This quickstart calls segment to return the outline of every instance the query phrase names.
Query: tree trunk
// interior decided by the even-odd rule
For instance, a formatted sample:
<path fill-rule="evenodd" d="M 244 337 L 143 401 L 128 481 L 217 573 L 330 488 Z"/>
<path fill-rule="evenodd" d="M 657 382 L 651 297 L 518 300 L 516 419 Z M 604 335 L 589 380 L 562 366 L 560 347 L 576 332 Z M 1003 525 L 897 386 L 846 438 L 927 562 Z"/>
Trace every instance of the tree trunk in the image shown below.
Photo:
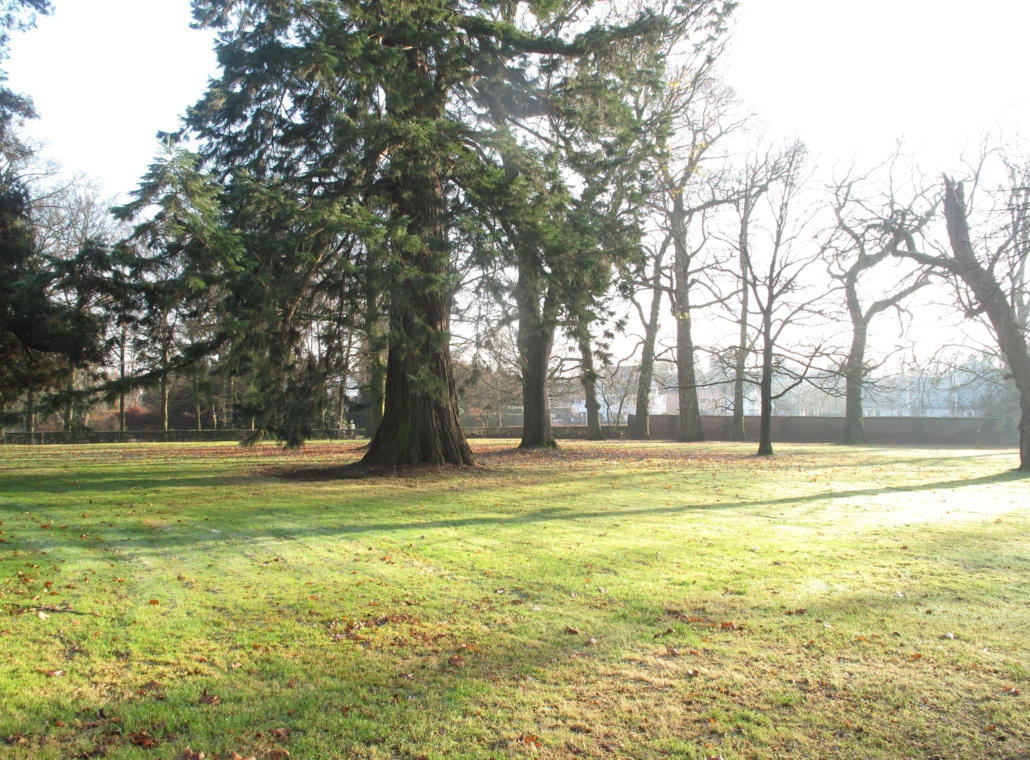
<path fill-rule="evenodd" d="M 26 427 L 27 431 L 30 435 L 30 443 L 34 443 L 32 436 L 35 431 L 35 393 L 34 384 L 30 381 L 27 389 L 26 402 Z"/>
<path fill-rule="evenodd" d="M 971 243 L 962 185 L 945 178 L 944 210 L 949 237 L 955 261 L 953 272 L 961 278 L 971 290 L 979 305 L 991 323 L 1020 395 L 1021 419 L 1019 424 L 1020 442 L 1020 471 L 1030 471 L 1030 354 L 1025 337 L 1012 307 L 1007 301 L 1005 289 L 1001 287 L 993 273 L 983 267 L 977 259 Z"/>
<path fill-rule="evenodd" d="M 119 431 L 124 433 L 126 425 L 125 412 L 125 392 L 123 387 L 119 392 Z M 120 379 L 124 380 L 126 368 L 126 355 L 125 351 L 126 331 L 123 326 L 120 348 Z"/>
<path fill-rule="evenodd" d="M 364 464 L 385 466 L 431 464 L 473 465 L 475 459 L 461 428 L 449 346 L 449 303 L 444 293 L 424 290 L 420 293 L 406 293 L 406 299 L 395 298 L 392 317 L 397 335 L 391 341 L 387 363 L 384 415 L 363 459 Z"/>
<path fill-rule="evenodd" d="M 679 416 L 678 437 L 680 441 L 704 441 L 705 437 L 698 401 L 690 306 L 690 257 L 687 238 L 687 218 L 682 206 L 682 195 L 676 197 L 674 212 L 672 218 L 674 255 L 675 297 L 673 306 L 677 327 L 677 373 L 679 404 Z"/>
<path fill-rule="evenodd" d="M 73 405 L 71 396 L 74 386 L 74 370 L 70 370 L 66 385 L 66 391 L 68 395 L 66 399 L 65 404 L 63 424 L 63 428 L 66 433 L 71 430 L 73 418 Z"/>
<path fill-rule="evenodd" d="M 160 385 L 161 389 L 161 408 L 162 430 L 167 432 L 169 428 L 168 404 L 169 398 L 168 377 L 167 366 L 170 359 L 170 353 L 168 347 L 165 347 L 162 354 L 163 368 Z"/>
<path fill-rule="evenodd" d="M 773 365 L 773 344 L 771 318 L 766 314 L 763 323 L 763 347 L 762 370 L 760 389 L 761 395 L 759 448 L 757 454 L 761 456 L 770 456 L 774 454 L 771 439 L 772 393 Z"/>
<path fill-rule="evenodd" d="M 698 402 L 696 374 L 694 364 L 694 345 L 692 339 L 691 320 L 689 312 L 677 314 L 677 378 L 679 389 L 679 441 L 705 441 L 705 436 Z"/>
<path fill-rule="evenodd" d="M 367 433 L 370 439 L 374 437 L 380 426 L 383 418 L 386 389 L 386 367 L 383 361 L 383 352 L 387 348 L 381 325 L 381 316 L 379 310 L 379 292 L 371 288 L 366 295 L 363 330 L 365 335 L 365 350 L 366 372 L 368 381 L 369 409 L 369 429 Z"/>
<path fill-rule="evenodd" d="M 649 426 L 651 387 L 653 383 L 657 336 L 660 325 L 660 314 L 662 297 L 661 282 L 661 257 L 657 257 L 652 277 L 652 300 L 647 324 L 645 326 L 645 337 L 642 354 L 638 382 L 633 429 L 629 431 L 630 437 L 639 440 L 647 440 L 650 436 Z"/>
<path fill-rule="evenodd" d="M 442 139 L 431 125 L 443 116 L 447 96 L 446 86 L 435 80 L 427 51 L 411 45 L 402 45 L 408 68 L 419 86 L 403 93 L 387 93 L 387 111 L 401 122 L 418 123 L 430 144 L 412 140 L 392 151 L 389 158 L 396 171 L 391 192 L 393 220 L 406 225 L 407 239 L 393 251 L 401 262 L 391 283 L 390 332 L 383 417 L 362 461 L 365 465 L 475 465 L 474 456 L 462 430 L 450 351 L 450 285 L 448 281 L 451 253 L 445 221 L 447 206 L 439 158 L 445 147 L 434 142 Z"/>
<path fill-rule="evenodd" d="M 549 365 L 556 325 L 557 299 L 552 289 L 548 288 L 541 304 L 538 284 L 539 278 L 533 262 L 520 262 L 518 281 L 516 285 L 516 297 L 519 313 L 519 322 L 517 340 L 523 379 L 523 433 L 520 448 L 556 446 L 551 427 L 548 391 Z"/>
<path fill-rule="evenodd" d="M 586 325 L 580 325 L 578 338 L 582 364 L 582 374 L 581 381 L 584 388 L 587 417 L 587 425 L 586 440 L 603 440 L 604 436 L 600 421 L 599 413 L 600 405 L 597 399 L 596 386 L 597 377 L 594 365 L 594 361 L 589 329 Z"/>
<path fill-rule="evenodd" d="M 742 231 L 740 235 L 740 273 L 742 288 L 741 307 L 738 344 L 735 353 L 733 411 L 730 429 L 730 440 L 743 442 L 747 440 L 744 421 L 746 360 L 748 349 L 748 315 L 750 294 L 747 277 L 747 265 L 748 255 L 746 226 L 742 226 Z"/>
<path fill-rule="evenodd" d="M 845 429 L 841 444 L 854 445 L 866 445 L 868 441 L 863 420 L 863 396 L 865 372 L 864 358 L 866 349 L 868 324 L 863 321 L 854 323 L 852 344 L 846 363 L 846 388 Z"/>

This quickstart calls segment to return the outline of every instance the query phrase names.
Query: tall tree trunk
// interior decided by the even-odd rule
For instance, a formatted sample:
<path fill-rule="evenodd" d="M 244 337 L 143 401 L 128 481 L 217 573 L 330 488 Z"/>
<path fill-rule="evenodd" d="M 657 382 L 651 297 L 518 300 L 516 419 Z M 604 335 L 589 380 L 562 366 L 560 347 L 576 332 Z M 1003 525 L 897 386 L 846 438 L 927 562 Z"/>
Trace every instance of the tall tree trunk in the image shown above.
<path fill-rule="evenodd" d="M 649 423 L 651 392 L 654 375 L 657 336 L 660 325 L 660 314 L 662 297 L 661 280 L 661 263 L 667 244 L 667 240 L 655 260 L 651 280 L 652 300 L 645 329 L 645 333 L 639 374 L 633 427 L 629 432 L 631 438 L 642 440 L 650 439 Z"/>
<path fill-rule="evenodd" d="M 690 266 L 687 236 L 687 219 L 682 207 L 682 197 L 677 195 L 676 208 L 672 217 L 674 254 L 675 300 L 673 306 L 677 327 L 677 373 L 679 404 L 679 418 L 678 437 L 680 441 L 704 441 L 705 437 L 698 400 L 690 306 Z"/>
<path fill-rule="evenodd" d="M 126 353 L 125 349 L 126 335 L 126 329 L 123 325 L 120 347 L 120 379 L 124 381 L 126 369 Z M 125 407 L 125 392 L 123 386 L 119 391 L 119 431 L 124 433 L 126 428 Z"/>
<path fill-rule="evenodd" d="M 167 432 L 169 428 L 169 418 L 168 409 L 169 395 L 167 366 L 170 360 L 170 353 L 169 348 L 165 346 L 162 353 L 162 360 L 163 364 L 160 384 L 161 394 L 161 410 L 162 430 Z"/>
<path fill-rule="evenodd" d="M 991 323 L 1020 395 L 1021 419 L 1019 424 L 1020 442 L 1020 471 L 1030 471 L 1030 354 L 1024 334 L 1011 304 L 1007 301 L 1005 289 L 1001 287 L 993 273 L 983 267 L 977 259 L 971 241 L 962 185 L 945 178 L 944 210 L 950 243 L 954 256 L 952 271 L 962 279 L 971 290 L 980 307 Z"/>
<path fill-rule="evenodd" d="M 66 384 L 67 397 L 65 403 L 63 426 L 64 432 L 70 432 L 73 419 L 73 406 L 71 394 L 74 388 L 74 368 L 69 373 Z"/>
<path fill-rule="evenodd" d="M 473 465 L 475 459 L 460 426 L 458 404 L 449 346 L 449 305 L 444 294 L 430 290 L 405 293 L 406 299 L 395 298 L 392 317 L 396 336 L 392 338 L 387 361 L 385 405 L 383 418 L 362 461 L 367 465 L 393 465 L 442 464 Z"/>
<path fill-rule="evenodd" d="M 772 398 L 773 362 L 773 345 L 771 315 L 765 314 L 763 318 L 763 343 L 762 372 L 760 386 L 761 401 L 760 406 L 760 430 L 758 456 L 773 456 L 771 435 Z"/>
<path fill-rule="evenodd" d="M 740 237 L 740 281 L 742 285 L 741 310 L 740 314 L 738 343 L 735 353 L 733 410 L 730 431 L 731 441 L 747 441 L 744 421 L 745 403 L 746 360 L 749 346 L 748 336 L 749 298 L 750 294 L 747 278 L 748 243 L 746 226 L 742 225 Z"/>
<path fill-rule="evenodd" d="M 34 443 L 32 436 L 35 432 L 35 392 L 34 383 L 30 380 L 27 388 L 26 403 L 26 427 L 27 431 L 30 435 L 30 443 Z M 30 367 L 30 373 L 32 368 Z"/>
<path fill-rule="evenodd" d="M 865 354 L 867 341 L 868 323 L 864 321 L 856 321 L 853 328 L 853 339 L 845 367 L 846 379 L 845 429 L 842 444 L 860 445 L 869 444 L 863 421 L 863 396 L 865 373 Z"/>
<path fill-rule="evenodd" d="M 409 238 L 393 252 L 403 263 L 391 284 L 390 333 L 383 418 L 362 461 L 367 465 L 475 465 L 475 458 L 462 430 L 450 351 L 450 297 L 448 279 L 451 251 L 445 221 L 447 206 L 438 155 L 445 146 L 411 143 L 392 152 L 390 158 L 399 170 L 391 191 L 394 220 L 405 223 Z M 414 92 L 387 95 L 387 109 L 397 120 L 432 124 L 443 116 L 447 87 L 434 79 L 427 51 L 410 45 L 403 47 L 409 70 L 421 84 Z M 437 139 L 432 128 L 425 128 L 427 141 Z"/>
<path fill-rule="evenodd" d="M 600 421 L 599 413 L 600 405 L 597 398 L 596 387 L 597 376 L 594 365 L 594 360 L 589 329 L 587 325 L 579 325 L 578 330 L 578 341 L 581 354 L 582 370 L 581 382 L 584 388 L 587 417 L 587 425 L 586 440 L 603 440 L 604 436 Z"/>
<path fill-rule="evenodd" d="M 550 287 L 541 295 L 542 283 L 535 257 L 523 256 L 520 261 L 515 293 L 519 317 L 517 340 L 523 383 L 523 433 L 520 448 L 557 446 L 552 433 L 548 395 L 549 365 L 557 321 L 557 295 Z"/>
<path fill-rule="evenodd" d="M 386 366 L 382 357 L 388 345 L 381 326 L 381 316 L 379 310 L 379 292 L 371 288 L 366 296 L 363 328 L 366 346 L 365 356 L 370 406 L 368 437 L 373 439 L 380 426 L 383 418 L 386 390 Z"/>

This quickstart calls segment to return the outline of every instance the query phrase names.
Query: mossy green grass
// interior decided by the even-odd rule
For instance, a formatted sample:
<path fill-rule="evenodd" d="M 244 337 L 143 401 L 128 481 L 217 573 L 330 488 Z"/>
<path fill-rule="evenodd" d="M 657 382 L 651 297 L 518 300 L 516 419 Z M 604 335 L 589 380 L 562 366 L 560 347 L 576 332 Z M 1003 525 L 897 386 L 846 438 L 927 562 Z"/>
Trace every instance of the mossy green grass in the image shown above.
<path fill-rule="evenodd" d="M 347 758 L 1030 758 L 1030 480 L 1015 471 L 1013 450 L 930 450 L 781 445 L 774 458 L 755 458 L 752 445 L 564 441 L 558 450 L 518 451 L 511 441 L 480 441 L 478 468 L 347 473 L 331 469 L 361 456 L 356 443 L 313 443 L 298 452 L 223 444 L 0 448 L 0 739 L 0 756 L 15 758 L 182 758 L 187 746 L 210 757 Z"/>

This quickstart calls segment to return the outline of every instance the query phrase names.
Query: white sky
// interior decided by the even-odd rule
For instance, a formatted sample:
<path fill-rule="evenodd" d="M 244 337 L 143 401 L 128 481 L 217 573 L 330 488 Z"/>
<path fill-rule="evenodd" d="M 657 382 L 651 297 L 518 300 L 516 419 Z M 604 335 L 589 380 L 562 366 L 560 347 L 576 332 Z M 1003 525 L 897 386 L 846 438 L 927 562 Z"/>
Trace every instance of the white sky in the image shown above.
<path fill-rule="evenodd" d="M 925 172 L 959 171 L 959 154 L 989 127 L 1030 137 L 1030 58 L 1026 57 L 1025 36 L 1030 27 L 1030 0 L 754 0 L 742 0 L 728 57 L 724 61 L 727 82 L 764 121 L 770 136 L 797 136 L 807 142 L 824 169 L 856 159 L 861 166 L 880 162 L 900 137 Z M 190 29 L 189 0 L 55 0 L 55 15 L 41 19 L 37 29 L 14 36 L 8 67 L 11 87 L 34 97 L 41 119 L 28 125 L 29 134 L 47 144 L 46 155 L 59 161 L 69 173 L 83 172 L 102 182 L 111 195 L 131 191 L 156 152 L 156 131 L 177 129 L 180 115 L 200 97 L 215 68 L 211 34 Z M 928 312 L 920 323 L 939 324 Z M 925 301 L 948 299 L 938 291 Z M 886 323 L 880 330 L 897 331 Z"/>
<path fill-rule="evenodd" d="M 1030 26 L 1029 0 L 798 0 L 742 0 L 727 66 L 727 82 L 764 118 L 771 133 L 801 136 L 827 165 L 856 155 L 874 160 L 887 153 L 900 136 L 928 169 L 953 165 L 964 144 L 994 124 L 1030 136 L 1030 60 L 1025 53 L 1025 35 Z M 56 12 L 32 31 L 15 36 L 8 65 L 12 87 L 33 96 L 42 119 L 30 126 L 30 134 L 49 143 L 48 153 L 72 172 L 82 171 L 103 182 L 112 194 L 131 190 L 156 151 L 155 132 L 177 128 L 179 114 L 198 99 L 215 67 L 210 34 L 190 29 L 189 0 L 56 0 Z"/>

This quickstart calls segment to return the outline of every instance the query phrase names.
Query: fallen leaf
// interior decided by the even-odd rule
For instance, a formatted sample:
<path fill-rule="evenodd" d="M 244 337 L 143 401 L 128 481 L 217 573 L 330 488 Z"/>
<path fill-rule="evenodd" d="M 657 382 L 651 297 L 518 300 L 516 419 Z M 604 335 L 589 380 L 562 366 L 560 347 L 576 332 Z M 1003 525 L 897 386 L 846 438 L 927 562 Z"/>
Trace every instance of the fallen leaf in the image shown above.
<path fill-rule="evenodd" d="M 290 733 L 290 728 L 278 728 L 272 730 L 271 733 L 278 738 L 284 741 L 288 740 Z"/>
<path fill-rule="evenodd" d="M 142 730 L 129 736 L 131 744 L 144 748 L 154 748 L 158 743 L 156 738 L 148 733 Z"/>
<path fill-rule="evenodd" d="M 520 734 L 516 741 L 521 744 L 532 747 L 539 748 L 543 745 L 536 735 L 532 735 Z"/>
<path fill-rule="evenodd" d="M 732 621 L 722 622 L 721 626 L 723 629 L 730 630 L 736 630 L 737 628 L 736 624 Z"/>
<path fill-rule="evenodd" d="M 565 633 L 572 635 L 577 635 L 581 632 L 577 629 L 566 625 L 565 629 Z"/>
<path fill-rule="evenodd" d="M 917 660 L 921 659 L 923 655 L 920 653 L 912 653 L 909 658 L 909 659 L 914 661 Z"/>
<path fill-rule="evenodd" d="M 27 738 L 19 734 L 14 734 L 5 737 L 4 741 L 9 745 L 17 745 L 21 746 L 29 744 L 29 742 Z"/>
<path fill-rule="evenodd" d="M 230 756 L 228 760 L 256 760 L 256 756 L 249 756 L 248 758 L 244 758 L 240 755 L 234 751 Z"/>
<path fill-rule="evenodd" d="M 154 599 L 150 599 L 152 600 L 149 600 L 148 604 L 153 605 L 158 605 L 160 604 L 159 600 Z"/>
<path fill-rule="evenodd" d="M 688 669 L 687 674 L 688 676 L 692 678 L 696 677 L 700 675 L 700 671 L 692 668 L 693 669 Z"/>
<path fill-rule="evenodd" d="M 200 703 L 214 706 L 218 705 L 222 702 L 219 697 L 213 694 L 208 694 L 207 690 L 205 689 L 200 699 Z"/>
<path fill-rule="evenodd" d="M 184 750 L 182 755 L 183 760 L 205 760 L 206 756 L 205 752 L 196 752 L 192 750 L 188 745 Z"/>
<path fill-rule="evenodd" d="M 666 652 L 669 656 L 677 657 L 681 654 L 679 650 L 673 647 L 667 647 Z"/>
<path fill-rule="evenodd" d="M 287 750 L 283 749 L 272 749 L 269 753 L 269 758 L 272 760 L 285 760 L 286 758 L 290 758 L 290 754 Z"/>
<path fill-rule="evenodd" d="M 452 666 L 460 668 L 465 666 L 465 660 L 461 654 L 456 654 L 448 658 L 448 661 Z"/>
<path fill-rule="evenodd" d="M 1002 691 L 1003 694 L 1013 696 L 1018 696 L 1020 693 L 1019 688 L 1011 687 Z"/>
<path fill-rule="evenodd" d="M 144 691 L 154 691 L 159 690 L 162 688 L 160 683 L 155 680 L 151 680 L 143 685 L 141 688 Z"/>

